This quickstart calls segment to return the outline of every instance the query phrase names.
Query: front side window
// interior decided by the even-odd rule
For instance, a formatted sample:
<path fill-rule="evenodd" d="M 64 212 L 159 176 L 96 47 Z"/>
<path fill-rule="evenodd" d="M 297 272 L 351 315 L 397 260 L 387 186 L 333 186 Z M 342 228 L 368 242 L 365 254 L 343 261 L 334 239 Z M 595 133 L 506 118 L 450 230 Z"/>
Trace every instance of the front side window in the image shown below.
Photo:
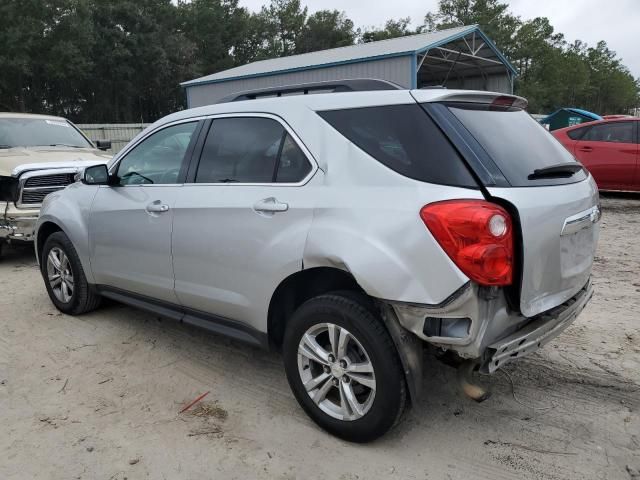
<path fill-rule="evenodd" d="M 272 119 L 265 118 L 236 117 L 213 120 L 204 145 L 195 179 L 196 183 L 295 183 L 303 180 L 311 170 L 311 166 L 300 149 L 280 123 Z"/>
<path fill-rule="evenodd" d="M 172 184 L 177 182 L 184 158 L 193 134 L 198 122 L 189 122 L 170 126 L 155 133 L 145 139 L 132 150 L 120 161 L 117 172 L 120 185 L 155 184 Z"/>
<path fill-rule="evenodd" d="M 592 126 L 590 130 L 583 136 L 581 140 L 586 141 L 592 141 L 618 143 L 633 143 L 633 122 L 614 122 Z"/>

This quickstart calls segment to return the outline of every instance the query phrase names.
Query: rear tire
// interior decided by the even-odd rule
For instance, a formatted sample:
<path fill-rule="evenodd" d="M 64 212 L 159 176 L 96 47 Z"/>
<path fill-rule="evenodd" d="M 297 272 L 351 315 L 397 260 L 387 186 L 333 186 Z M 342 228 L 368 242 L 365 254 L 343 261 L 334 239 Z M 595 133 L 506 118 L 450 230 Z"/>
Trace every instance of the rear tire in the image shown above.
<path fill-rule="evenodd" d="M 77 315 L 85 313 L 95 309 L 99 306 L 101 298 L 91 287 L 88 283 L 78 255 L 73 245 L 64 232 L 55 232 L 46 239 L 40 258 L 41 272 L 50 298 L 58 310 L 66 314 Z"/>
<path fill-rule="evenodd" d="M 358 293 L 346 292 L 335 292 L 312 298 L 298 308 L 288 323 L 283 344 L 283 354 L 286 373 L 291 389 L 302 408 L 322 428 L 340 438 L 355 442 L 369 442 L 383 435 L 398 422 L 404 410 L 406 401 L 406 383 L 398 354 L 390 335 L 368 298 Z"/>

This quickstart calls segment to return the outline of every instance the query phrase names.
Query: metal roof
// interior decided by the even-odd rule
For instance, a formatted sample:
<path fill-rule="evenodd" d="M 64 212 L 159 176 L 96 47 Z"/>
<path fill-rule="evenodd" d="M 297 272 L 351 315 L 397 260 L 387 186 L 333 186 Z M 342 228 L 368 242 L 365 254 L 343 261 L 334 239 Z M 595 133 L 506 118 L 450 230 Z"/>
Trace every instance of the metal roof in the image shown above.
<path fill-rule="evenodd" d="M 378 41 L 290 56 L 258 61 L 188 81 L 181 84 L 186 87 L 194 85 L 220 82 L 242 78 L 261 76 L 279 73 L 320 68 L 342 64 L 369 61 L 393 56 L 414 55 L 459 39 L 473 32 L 479 34 L 486 44 L 514 75 L 518 71 L 510 64 L 493 43 L 480 29 L 478 25 L 471 25 Z"/>

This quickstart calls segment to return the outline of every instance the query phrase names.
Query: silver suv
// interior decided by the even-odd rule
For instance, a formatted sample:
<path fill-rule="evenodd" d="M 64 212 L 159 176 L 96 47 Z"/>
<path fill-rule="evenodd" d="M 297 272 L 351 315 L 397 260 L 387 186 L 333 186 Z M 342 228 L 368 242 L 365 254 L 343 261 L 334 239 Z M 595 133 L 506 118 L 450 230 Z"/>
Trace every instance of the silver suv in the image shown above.
<path fill-rule="evenodd" d="M 575 319 L 592 295 L 590 275 L 598 234 L 598 191 L 592 178 L 571 155 L 524 111 L 527 102 L 519 97 L 483 92 L 444 90 L 403 90 L 382 86 L 383 90 L 300 95 L 292 88 L 277 92 L 278 98 L 259 98 L 266 92 L 246 93 L 223 103 L 179 112 L 158 121 L 130 142 L 109 164 L 86 168 L 83 180 L 46 197 L 37 226 L 36 248 L 49 297 L 60 311 L 74 315 L 93 310 L 104 296 L 258 346 L 281 348 L 288 381 L 300 405 L 319 426 L 344 439 L 363 443 L 382 435 L 398 421 L 407 403 L 421 393 L 423 345 L 430 344 L 460 362 L 464 371 L 490 372 L 545 345 Z M 345 82 L 344 90 L 355 90 L 358 82 Z M 479 400 L 483 392 L 466 385 Z"/>

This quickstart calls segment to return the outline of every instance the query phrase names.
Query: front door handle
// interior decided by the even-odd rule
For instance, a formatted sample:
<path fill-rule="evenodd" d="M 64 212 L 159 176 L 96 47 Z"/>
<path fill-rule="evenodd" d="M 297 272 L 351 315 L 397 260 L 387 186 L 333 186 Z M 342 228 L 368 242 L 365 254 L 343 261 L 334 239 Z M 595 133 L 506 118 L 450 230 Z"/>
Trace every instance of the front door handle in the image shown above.
<path fill-rule="evenodd" d="M 278 201 L 275 197 L 270 197 L 261 200 L 255 203 L 253 207 L 254 210 L 259 213 L 273 214 L 279 212 L 286 212 L 290 206 L 286 203 L 283 203 Z"/>
<path fill-rule="evenodd" d="M 580 147 L 579 150 L 583 152 L 589 152 L 593 151 L 593 149 L 592 147 L 588 147 L 584 146 L 586 147 Z"/>
<path fill-rule="evenodd" d="M 146 206 L 146 211 L 149 213 L 163 213 L 169 211 L 170 209 L 169 205 L 165 204 L 162 204 L 160 200 L 157 200 Z"/>

